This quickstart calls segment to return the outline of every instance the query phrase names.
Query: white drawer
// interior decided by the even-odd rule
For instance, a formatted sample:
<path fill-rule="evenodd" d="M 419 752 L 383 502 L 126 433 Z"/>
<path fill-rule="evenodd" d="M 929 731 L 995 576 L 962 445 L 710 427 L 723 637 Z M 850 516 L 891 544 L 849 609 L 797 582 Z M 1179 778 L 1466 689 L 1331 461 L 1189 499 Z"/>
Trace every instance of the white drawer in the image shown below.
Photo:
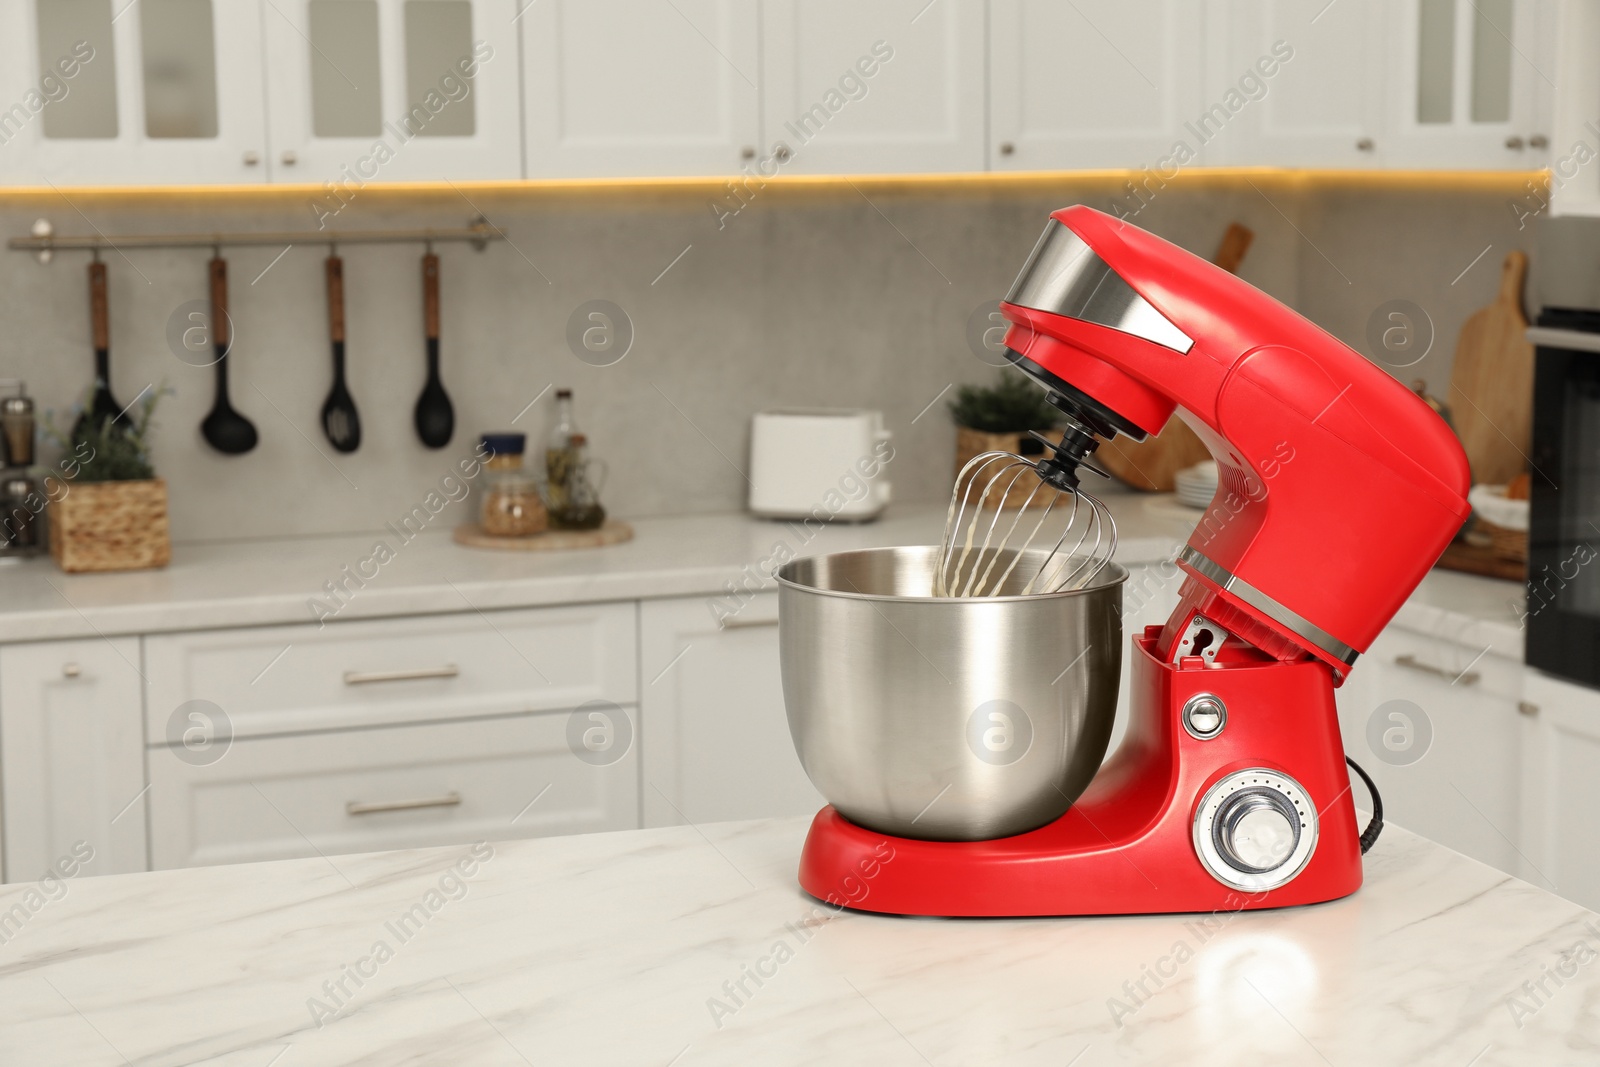
<path fill-rule="evenodd" d="M 607 766 L 580 761 L 568 747 L 568 713 L 545 713 L 492 719 L 235 741 L 215 763 L 194 767 L 163 747 L 149 749 L 149 803 L 153 868 L 159 869 L 633 828 L 639 826 L 638 745 Z M 636 728 L 637 714 L 622 708 Z"/>
<path fill-rule="evenodd" d="M 145 639 L 147 741 L 154 746 L 178 737 L 189 719 L 188 701 L 207 701 L 221 709 L 234 738 L 574 707 L 594 698 L 630 705 L 637 701 L 634 604 L 595 604 L 536 609 L 298 625 L 151 636 Z"/>
<path fill-rule="evenodd" d="M 1391 625 L 1370 648 L 1370 654 L 1386 667 L 1392 667 L 1421 681 L 1431 677 L 1441 688 L 1454 686 L 1457 690 L 1475 690 L 1513 701 L 1520 699 L 1524 669 L 1521 660 L 1511 658 L 1498 648 L 1480 645 L 1472 646 Z"/>

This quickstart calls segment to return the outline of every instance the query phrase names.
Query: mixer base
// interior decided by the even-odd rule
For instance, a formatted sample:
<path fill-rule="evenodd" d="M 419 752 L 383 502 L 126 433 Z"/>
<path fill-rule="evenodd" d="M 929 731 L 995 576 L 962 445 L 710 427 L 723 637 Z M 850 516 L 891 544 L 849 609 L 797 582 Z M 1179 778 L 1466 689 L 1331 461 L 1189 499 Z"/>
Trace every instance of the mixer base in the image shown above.
<path fill-rule="evenodd" d="M 1233 911 L 1315 903 L 1351 895 L 1362 883 L 1359 837 L 1334 704 L 1331 670 L 1319 661 L 1208 663 L 1190 656 L 1177 665 L 1160 662 L 1154 652 L 1159 626 L 1133 639 L 1132 718 L 1124 744 L 1065 815 L 1036 830 L 1008 838 L 969 842 L 925 841 L 885 835 L 850 822 L 829 806 L 815 816 L 802 853 L 799 876 L 804 891 L 837 906 L 879 913 L 942 916 L 1046 916 Z M 1200 863 L 1193 832 L 1197 808 L 1208 789 L 1227 776 L 1255 768 L 1287 775 L 1301 786 L 1317 811 L 1315 848 L 1302 870 L 1281 887 L 1251 891 L 1223 884 Z M 1191 736 L 1181 725 L 1181 710 L 1190 697 L 1204 693 L 1218 697 L 1230 708 L 1225 730 L 1207 741 Z"/>

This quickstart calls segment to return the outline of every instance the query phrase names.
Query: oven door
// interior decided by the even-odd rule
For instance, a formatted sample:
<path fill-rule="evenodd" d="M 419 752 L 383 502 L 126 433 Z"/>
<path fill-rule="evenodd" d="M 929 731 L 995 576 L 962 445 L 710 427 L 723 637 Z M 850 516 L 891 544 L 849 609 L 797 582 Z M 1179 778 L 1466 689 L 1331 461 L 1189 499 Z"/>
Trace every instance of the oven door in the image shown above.
<path fill-rule="evenodd" d="M 1534 380 L 1528 594 L 1525 657 L 1526 664 L 1590 686 L 1600 687 L 1600 312 L 1546 308 L 1529 336 L 1537 345 Z"/>

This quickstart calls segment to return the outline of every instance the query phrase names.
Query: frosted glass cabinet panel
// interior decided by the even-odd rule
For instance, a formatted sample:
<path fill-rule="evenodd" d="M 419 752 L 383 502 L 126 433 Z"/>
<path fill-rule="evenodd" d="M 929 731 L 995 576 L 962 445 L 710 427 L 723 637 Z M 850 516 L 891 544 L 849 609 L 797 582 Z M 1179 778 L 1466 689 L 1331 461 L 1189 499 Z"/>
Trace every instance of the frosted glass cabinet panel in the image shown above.
<path fill-rule="evenodd" d="M 135 4 L 101 0 L 15 0 L 0 6 L 0 176 L 5 185 L 234 183 L 262 181 L 265 140 L 260 33 L 256 0 L 140 0 Z"/>
<path fill-rule="evenodd" d="M 139 9 L 142 50 L 142 82 L 144 93 L 144 124 L 146 136 L 154 138 L 216 138 L 218 131 L 218 94 L 212 0 L 141 0 Z"/>
<path fill-rule="evenodd" d="M 733 174 L 745 166 L 774 168 L 767 152 L 757 158 L 760 145 L 758 15 L 756 0 L 539 0 L 522 15 L 527 169 L 529 177 L 630 176 Z"/>
<path fill-rule="evenodd" d="M 269 106 L 272 148 L 269 175 L 273 182 L 309 183 L 349 191 L 373 181 L 513 179 L 522 174 L 519 98 L 518 3 L 513 0 L 269 0 L 263 11 L 267 66 L 272 73 Z M 338 209 L 340 196 L 331 193 L 329 211 Z"/>

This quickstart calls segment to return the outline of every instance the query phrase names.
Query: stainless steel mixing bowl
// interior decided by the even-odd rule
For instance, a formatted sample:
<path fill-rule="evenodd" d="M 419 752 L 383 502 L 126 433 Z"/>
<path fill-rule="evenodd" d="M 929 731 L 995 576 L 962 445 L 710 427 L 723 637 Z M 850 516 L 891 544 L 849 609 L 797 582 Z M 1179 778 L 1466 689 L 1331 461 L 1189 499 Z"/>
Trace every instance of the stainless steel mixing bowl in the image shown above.
<path fill-rule="evenodd" d="M 982 840 L 1033 830 L 1064 814 L 1101 765 L 1113 726 L 1122 653 L 1120 610 L 1125 569 L 1111 562 L 1086 589 L 1051 594 L 1015 595 L 1047 557 L 1042 551 L 1027 551 L 996 598 L 934 598 L 931 593 L 939 548 L 927 545 L 842 552 L 793 560 L 779 570 L 781 668 L 788 722 L 802 765 L 818 790 L 846 819 L 882 833 L 930 840 Z"/>

